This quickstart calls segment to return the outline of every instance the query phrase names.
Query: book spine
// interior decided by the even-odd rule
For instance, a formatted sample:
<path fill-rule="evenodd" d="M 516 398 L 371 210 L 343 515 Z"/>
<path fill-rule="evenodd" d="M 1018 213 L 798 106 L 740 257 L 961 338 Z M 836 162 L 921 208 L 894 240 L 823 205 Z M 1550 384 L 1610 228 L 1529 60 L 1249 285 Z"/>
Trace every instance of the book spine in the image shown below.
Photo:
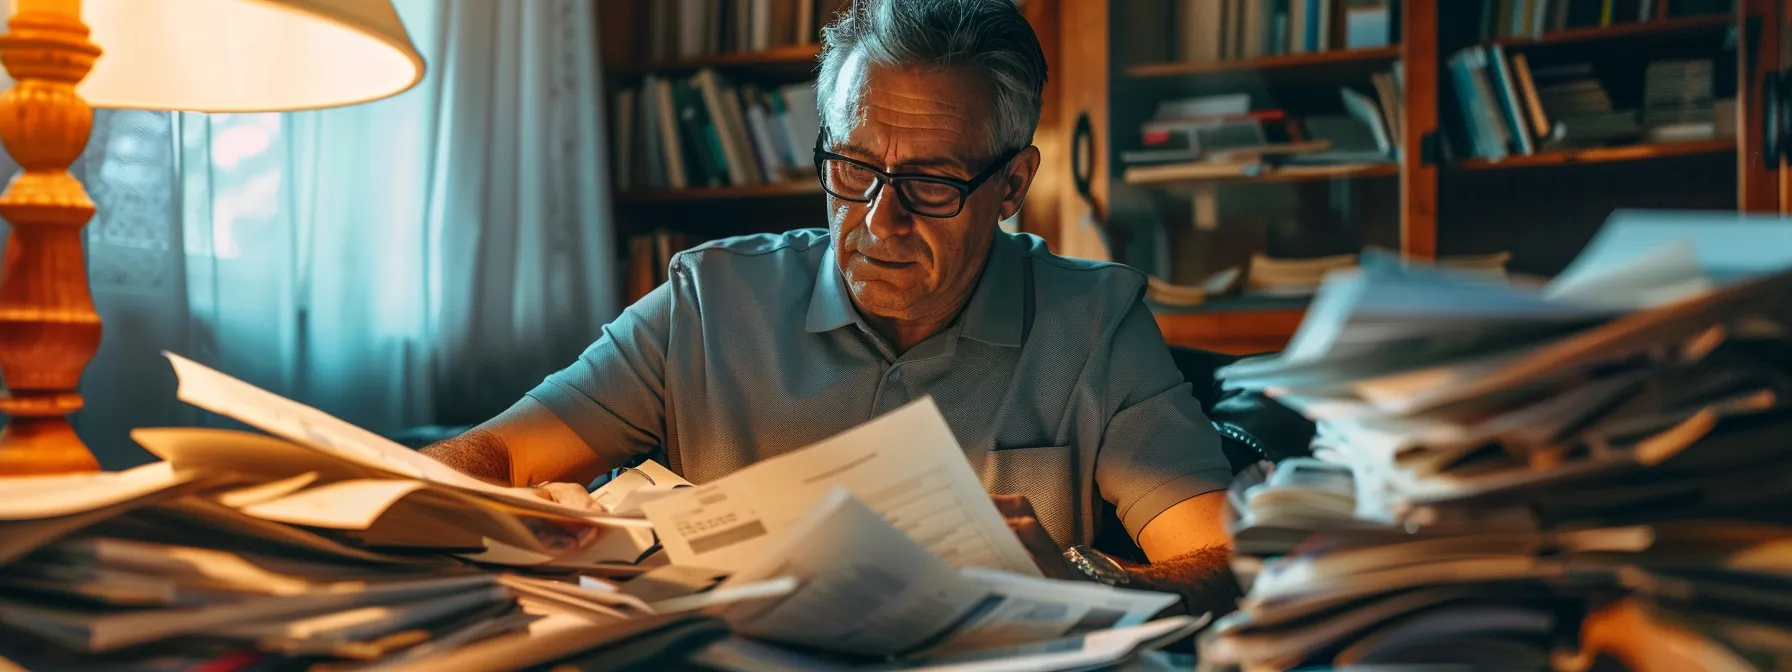
<path fill-rule="evenodd" d="M 1502 48 L 1495 44 L 1490 50 L 1490 60 L 1503 113 L 1514 140 L 1512 148 L 1522 155 L 1535 154 L 1536 148 L 1522 109 L 1518 89 L 1512 76 L 1510 65 Z"/>
<path fill-rule="evenodd" d="M 749 98 L 745 112 L 747 124 L 751 133 L 751 140 L 763 179 L 767 184 L 782 181 L 783 177 L 779 152 L 772 140 L 768 125 L 762 108 Z"/>
<path fill-rule="evenodd" d="M 1479 126 L 1488 131 L 1488 158 L 1495 160 L 1506 158 L 1508 152 L 1507 148 L 1511 143 L 1511 139 L 1501 118 L 1496 97 L 1489 73 L 1487 50 L 1477 46 L 1473 51 L 1470 72 L 1476 104 L 1475 108 Z"/>
<path fill-rule="evenodd" d="M 1533 136 L 1539 138 L 1545 138 L 1549 133 L 1549 123 L 1528 64 L 1528 59 L 1524 53 L 1512 55 L 1511 63 L 1521 94 L 1525 100 Z"/>
<path fill-rule="evenodd" d="M 777 154 L 779 164 L 786 170 L 794 170 L 799 166 L 791 150 L 792 144 L 788 136 L 786 123 L 778 97 L 756 90 L 754 99 L 765 115 L 767 127 Z"/>
<path fill-rule="evenodd" d="M 657 92 L 655 104 L 659 120 L 662 154 L 669 186 L 676 189 L 686 188 L 695 182 L 691 179 L 697 166 L 686 164 L 686 151 L 682 137 L 681 113 L 671 81 L 656 78 L 655 85 Z"/>

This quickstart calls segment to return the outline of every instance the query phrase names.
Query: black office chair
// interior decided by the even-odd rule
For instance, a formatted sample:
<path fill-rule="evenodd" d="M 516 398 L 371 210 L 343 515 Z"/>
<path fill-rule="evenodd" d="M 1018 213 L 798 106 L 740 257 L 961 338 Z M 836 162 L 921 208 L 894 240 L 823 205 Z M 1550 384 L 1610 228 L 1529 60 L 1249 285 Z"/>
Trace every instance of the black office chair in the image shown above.
<path fill-rule="evenodd" d="M 1171 345 L 1172 359 L 1192 388 L 1192 393 L 1220 436 L 1220 443 L 1234 474 L 1253 464 L 1265 460 L 1278 461 L 1292 457 L 1310 455 L 1310 443 L 1316 431 L 1311 421 L 1260 393 L 1243 391 L 1223 391 L 1215 376 L 1217 370 L 1242 357 Z M 1145 562 L 1143 554 L 1120 524 L 1115 506 L 1103 500 L 1101 516 L 1103 520 L 1093 546 L 1102 552 L 1136 562 Z"/>
<path fill-rule="evenodd" d="M 1170 346 L 1172 360 L 1193 388 L 1193 394 L 1222 437 L 1222 444 L 1235 474 L 1251 464 L 1264 460 L 1276 461 L 1310 454 L 1309 445 L 1315 433 L 1315 425 L 1303 416 L 1257 392 L 1223 391 L 1215 375 L 1219 369 L 1243 358 L 1189 347 Z"/>

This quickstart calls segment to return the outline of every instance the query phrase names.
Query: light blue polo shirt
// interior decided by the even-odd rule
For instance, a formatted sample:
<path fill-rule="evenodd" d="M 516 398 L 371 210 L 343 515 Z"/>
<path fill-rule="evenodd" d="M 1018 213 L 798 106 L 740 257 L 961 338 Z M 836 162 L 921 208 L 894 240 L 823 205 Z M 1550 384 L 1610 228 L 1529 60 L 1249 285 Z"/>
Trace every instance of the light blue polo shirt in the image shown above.
<path fill-rule="evenodd" d="M 573 365 L 550 376 L 529 394 L 549 407 L 611 465 L 664 446 L 669 467 L 697 484 L 716 479 L 752 463 L 814 443 L 931 394 L 989 492 L 1027 495 L 1045 527 L 1060 544 L 1090 543 L 1105 498 L 1133 538 L 1155 516 L 1178 502 L 1226 487 L 1231 473 L 1215 433 L 1169 355 L 1159 329 L 1142 299 L 1146 278 L 1127 266 L 1057 257 L 1035 236 L 998 233 L 968 306 L 950 327 L 899 356 L 859 317 L 824 230 L 715 240 L 679 254 L 670 263 L 670 280 L 624 311 Z"/>

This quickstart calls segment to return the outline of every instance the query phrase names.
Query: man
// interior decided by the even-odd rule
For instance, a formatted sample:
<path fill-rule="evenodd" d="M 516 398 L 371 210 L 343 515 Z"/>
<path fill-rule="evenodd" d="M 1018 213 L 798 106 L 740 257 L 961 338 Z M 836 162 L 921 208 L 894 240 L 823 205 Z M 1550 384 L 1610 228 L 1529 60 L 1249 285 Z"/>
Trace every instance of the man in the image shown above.
<path fill-rule="evenodd" d="M 823 129 L 814 153 L 827 195 L 828 229 L 707 243 L 673 258 L 669 281 L 626 310 L 579 359 L 493 420 L 425 452 L 469 474 L 521 487 L 533 484 L 545 496 L 575 505 L 589 500 L 582 484 L 638 455 L 663 447 L 670 468 L 699 483 L 830 436 L 926 395 L 933 396 L 986 486 L 1047 575 L 1095 579 L 1184 594 L 1194 612 L 1226 607 L 1236 591 L 1227 572 L 1221 501 L 1231 473 L 1213 431 L 1177 370 L 1142 298 L 1145 278 L 1124 266 L 1056 258 L 1034 237 L 1005 234 L 997 222 L 1018 212 L 1041 162 L 1031 140 L 1038 121 L 1046 67 L 1035 35 L 1010 0 L 864 0 L 825 31 L 818 89 Z M 1152 563 L 1117 565 L 1085 548 L 1112 515 Z"/>

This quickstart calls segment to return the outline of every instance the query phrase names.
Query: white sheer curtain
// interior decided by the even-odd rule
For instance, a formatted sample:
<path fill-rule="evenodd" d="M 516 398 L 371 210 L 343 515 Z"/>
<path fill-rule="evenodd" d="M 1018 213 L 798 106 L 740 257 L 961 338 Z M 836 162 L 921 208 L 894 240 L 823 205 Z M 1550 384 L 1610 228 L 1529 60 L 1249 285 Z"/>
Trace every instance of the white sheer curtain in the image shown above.
<path fill-rule="evenodd" d="M 288 114 L 150 116 L 174 127 L 161 135 L 179 158 L 171 178 L 161 174 L 135 188 L 178 192 L 159 243 L 175 256 L 172 283 L 149 297 L 96 289 L 108 340 L 84 387 L 102 397 L 143 378 L 156 366 L 140 361 L 164 347 L 381 432 L 434 422 L 470 422 L 503 408 L 548 372 L 571 361 L 616 312 L 616 274 L 609 210 L 594 4 L 588 0 L 396 0 L 402 16 L 430 70 L 422 85 L 395 98 L 356 107 Z M 119 434 L 127 426 L 191 422 L 159 407 L 135 414 L 122 399 L 91 411 L 107 417 L 83 423 L 83 433 Z M 115 134 L 110 148 L 90 147 L 87 172 L 126 160 Z M 89 240 L 96 244 L 124 211 L 101 200 L 102 216 Z M 129 250 L 92 247 L 96 277 Z M 172 396 L 171 380 L 156 379 L 153 394 Z M 155 133 L 138 133 L 137 142 L 155 142 Z"/>

